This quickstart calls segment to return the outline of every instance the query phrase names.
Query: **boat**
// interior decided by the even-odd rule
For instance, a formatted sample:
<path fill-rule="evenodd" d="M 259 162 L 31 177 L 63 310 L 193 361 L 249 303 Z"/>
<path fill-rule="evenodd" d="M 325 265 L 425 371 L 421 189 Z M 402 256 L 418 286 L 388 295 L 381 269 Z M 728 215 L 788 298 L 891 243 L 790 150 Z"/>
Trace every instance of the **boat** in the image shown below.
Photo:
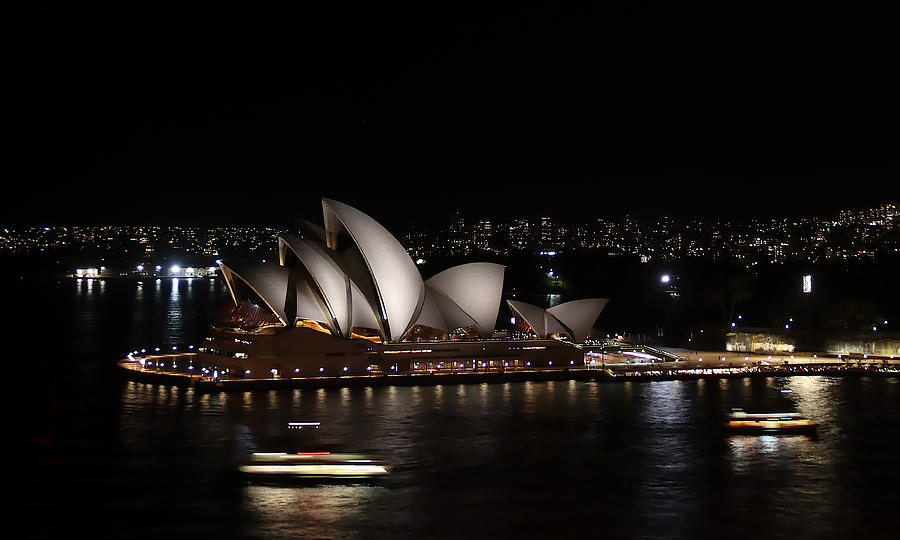
<path fill-rule="evenodd" d="M 283 479 L 324 481 L 329 480 L 348 480 L 357 481 L 382 477 L 389 473 L 387 465 L 378 459 L 364 454 L 331 452 L 326 448 L 317 447 L 307 440 L 303 445 L 306 451 L 288 452 L 255 452 L 250 455 L 248 460 L 238 466 L 239 473 L 251 478 L 279 480 Z M 288 422 L 287 429 L 292 431 L 305 430 L 319 430 L 321 422 Z"/>
<path fill-rule="evenodd" d="M 379 460 L 366 455 L 358 454 L 323 452 L 300 452 L 294 453 L 276 452 L 252 453 L 249 461 L 239 466 L 239 472 L 251 477 L 274 478 L 310 479 L 316 480 L 337 479 L 355 480 L 376 478 L 389 474 L 387 466 Z"/>
<path fill-rule="evenodd" d="M 776 412 L 748 413 L 738 408 L 731 411 L 724 426 L 730 431 L 745 433 L 771 434 L 788 433 L 810 433 L 816 430 L 818 423 L 796 412 Z"/>

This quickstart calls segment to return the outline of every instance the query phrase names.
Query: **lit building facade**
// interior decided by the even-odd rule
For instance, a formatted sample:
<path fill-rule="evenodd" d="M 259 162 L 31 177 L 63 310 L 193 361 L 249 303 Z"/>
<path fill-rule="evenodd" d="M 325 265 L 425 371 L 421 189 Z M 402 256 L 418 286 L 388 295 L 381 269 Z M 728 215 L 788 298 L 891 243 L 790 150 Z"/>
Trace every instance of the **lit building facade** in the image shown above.
<path fill-rule="evenodd" d="M 323 199 L 324 227 L 305 221 L 300 234 L 278 236 L 278 262 L 226 261 L 220 267 L 234 305 L 228 314 L 214 329 L 199 351 L 203 364 L 228 377 L 270 377 L 356 375 L 520 368 L 581 363 L 584 357 L 578 341 L 582 342 L 607 302 L 604 298 L 570 302 L 546 310 L 559 326 L 535 325 L 528 340 L 493 339 L 502 295 L 505 266 L 478 261 L 449 268 L 424 281 L 406 249 L 386 229 L 363 212 L 338 201 Z"/>

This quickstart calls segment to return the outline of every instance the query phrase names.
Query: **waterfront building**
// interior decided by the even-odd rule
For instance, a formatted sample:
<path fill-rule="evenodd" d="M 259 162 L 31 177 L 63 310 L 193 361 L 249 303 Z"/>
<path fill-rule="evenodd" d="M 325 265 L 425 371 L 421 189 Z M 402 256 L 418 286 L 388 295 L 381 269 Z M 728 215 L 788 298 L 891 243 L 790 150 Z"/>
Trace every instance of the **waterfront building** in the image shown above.
<path fill-rule="evenodd" d="M 547 316 L 559 324 L 541 325 L 529 314 L 530 334 L 526 339 L 500 339 L 494 336 L 503 288 L 505 266 L 496 263 L 476 262 L 453 266 L 424 281 L 410 255 L 390 232 L 363 212 L 338 201 L 323 199 L 324 228 L 306 221 L 299 233 L 278 236 L 278 262 L 227 260 L 220 267 L 234 304 L 222 321 L 216 324 L 200 351 L 201 362 L 215 373 L 236 377 L 364 375 L 375 373 L 402 373 L 481 370 L 583 364 L 584 354 L 578 343 L 583 342 L 607 301 L 601 298 L 564 303 L 547 310 Z M 510 303 L 514 310 L 541 308 Z"/>

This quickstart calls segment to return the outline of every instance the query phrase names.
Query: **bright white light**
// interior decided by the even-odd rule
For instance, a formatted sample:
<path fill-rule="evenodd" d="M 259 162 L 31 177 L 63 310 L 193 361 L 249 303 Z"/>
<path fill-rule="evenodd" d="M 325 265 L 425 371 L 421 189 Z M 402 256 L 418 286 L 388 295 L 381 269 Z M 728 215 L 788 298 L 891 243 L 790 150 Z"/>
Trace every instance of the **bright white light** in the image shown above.
<path fill-rule="evenodd" d="M 137 264 L 136 269 L 139 272 L 143 272 L 144 268 L 144 266 L 142 265 L 138 265 Z"/>
<path fill-rule="evenodd" d="M 377 465 L 335 464 L 291 464 L 289 465 L 243 465 L 238 468 L 243 473 L 324 477 L 331 476 L 335 477 L 342 476 L 372 476 L 389 474 L 383 466 Z"/>
<path fill-rule="evenodd" d="M 660 281 L 663 283 L 669 283 L 671 278 L 670 277 L 668 274 L 665 274 L 661 276 Z"/>
<path fill-rule="evenodd" d="M 627 356 L 646 359 L 655 361 L 656 357 L 645 353 L 637 352 L 623 352 L 622 355 Z"/>
<path fill-rule="evenodd" d="M 802 279 L 802 292 L 807 294 L 811 292 L 812 288 L 812 275 L 804 275 Z"/>
<path fill-rule="evenodd" d="M 179 273 L 181 269 L 180 268 L 178 265 L 174 265 L 170 267 L 170 273 L 175 274 Z"/>

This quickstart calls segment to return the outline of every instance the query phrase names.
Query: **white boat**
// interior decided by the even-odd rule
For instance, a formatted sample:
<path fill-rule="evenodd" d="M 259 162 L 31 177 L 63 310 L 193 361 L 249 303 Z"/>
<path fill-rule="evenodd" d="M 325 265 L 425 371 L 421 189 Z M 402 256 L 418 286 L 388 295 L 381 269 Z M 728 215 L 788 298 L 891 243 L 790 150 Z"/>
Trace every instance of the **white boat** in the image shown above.
<path fill-rule="evenodd" d="M 252 453 L 249 462 L 239 465 L 239 471 L 244 474 L 257 477 L 284 477 L 318 479 L 366 479 L 388 475 L 388 467 L 381 461 L 362 454 L 354 454 L 323 452 L 306 452 L 288 453 L 278 452 L 276 453 Z"/>
<path fill-rule="evenodd" d="M 724 425 L 728 430 L 741 432 L 774 434 L 779 433 L 800 433 L 813 431 L 818 427 L 818 423 L 795 412 L 778 412 L 748 413 L 740 409 L 733 409 Z"/>

